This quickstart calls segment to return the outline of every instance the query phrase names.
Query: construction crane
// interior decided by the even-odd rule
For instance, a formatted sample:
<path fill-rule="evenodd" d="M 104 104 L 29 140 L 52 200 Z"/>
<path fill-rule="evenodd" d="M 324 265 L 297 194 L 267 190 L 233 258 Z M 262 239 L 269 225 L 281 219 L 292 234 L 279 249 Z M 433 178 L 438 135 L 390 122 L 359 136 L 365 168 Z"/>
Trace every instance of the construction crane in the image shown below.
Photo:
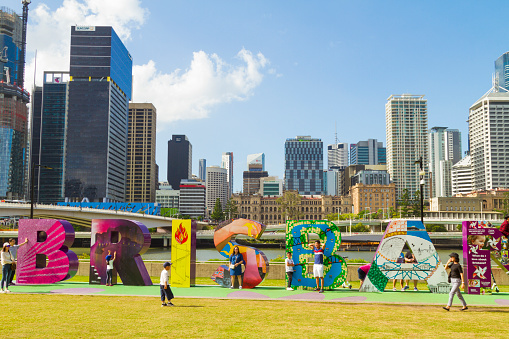
<path fill-rule="evenodd" d="M 23 9 L 22 20 L 22 39 L 21 43 L 22 43 L 20 56 L 18 64 L 18 86 L 24 89 L 24 71 L 26 51 L 26 34 L 27 30 L 28 12 L 28 6 L 31 2 L 31 0 L 22 0 Z"/>

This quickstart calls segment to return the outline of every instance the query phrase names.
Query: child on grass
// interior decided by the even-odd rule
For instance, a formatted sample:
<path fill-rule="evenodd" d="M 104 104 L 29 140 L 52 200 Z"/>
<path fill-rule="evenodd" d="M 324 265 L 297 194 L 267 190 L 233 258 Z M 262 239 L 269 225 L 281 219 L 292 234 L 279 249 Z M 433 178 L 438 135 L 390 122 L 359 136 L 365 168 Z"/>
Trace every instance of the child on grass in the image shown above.
<path fill-rule="evenodd" d="M 169 271 L 171 266 L 171 262 L 165 262 L 163 265 L 163 269 L 161 273 L 160 280 L 160 289 L 162 305 L 160 306 L 174 306 L 174 305 L 171 301 L 174 297 L 174 296 L 171 290 L 169 282 Z M 165 299 L 167 299 L 168 303 L 165 302 Z"/>

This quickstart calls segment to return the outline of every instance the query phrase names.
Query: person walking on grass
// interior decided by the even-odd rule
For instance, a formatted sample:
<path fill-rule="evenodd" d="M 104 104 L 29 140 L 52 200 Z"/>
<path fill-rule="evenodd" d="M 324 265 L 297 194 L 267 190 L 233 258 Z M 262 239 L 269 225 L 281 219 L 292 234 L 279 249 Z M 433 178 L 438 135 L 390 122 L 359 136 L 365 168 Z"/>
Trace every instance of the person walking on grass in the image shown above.
<path fill-rule="evenodd" d="M 230 266 L 230 270 L 231 284 L 230 288 L 233 289 L 234 287 L 235 282 L 236 278 L 237 277 L 239 285 L 239 289 L 242 289 L 242 268 L 241 266 L 243 262 L 245 266 L 245 263 L 242 254 L 240 254 L 240 251 L 238 246 L 234 246 L 232 256 L 231 254 L 229 258 Z"/>
<path fill-rule="evenodd" d="M 171 262 L 165 262 L 163 265 L 163 269 L 160 276 L 160 293 L 161 297 L 162 307 L 169 306 L 174 306 L 174 305 L 171 301 L 174 297 L 174 296 L 171 290 L 169 282 L 169 271 L 171 267 Z M 165 302 L 165 300 L 168 300 L 168 303 Z"/>
<path fill-rule="evenodd" d="M 14 262 L 11 266 L 11 271 L 9 281 L 9 285 L 15 285 L 13 282 L 14 277 L 16 269 L 17 252 L 19 248 L 27 243 L 28 243 L 28 239 L 26 238 L 24 242 L 18 245 L 16 245 L 16 240 L 12 238 L 9 241 L 10 246 L 9 250 L 11 253 Z"/>
<path fill-rule="evenodd" d="M 317 287 L 313 291 L 319 291 L 319 293 L 324 293 L 324 268 L 323 266 L 325 242 L 322 246 L 319 240 L 316 240 L 314 244 L 309 244 L 309 248 L 314 251 L 314 258 L 313 273 L 316 280 Z"/>
<path fill-rule="evenodd" d="M 114 261 L 116 258 L 116 251 L 115 251 L 113 256 L 112 257 L 111 252 L 112 251 L 108 250 L 108 254 L 105 259 L 106 259 L 107 267 L 107 271 L 106 286 L 113 286 L 112 282 L 113 270 L 114 266 L 113 265 Z"/>
<path fill-rule="evenodd" d="M 286 290 L 293 291 L 293 288 L 291 287 L 292 283 L 293 274 L 295 270 L 294 271 L 294 266 L 296 266 L 294 263 L 293 259 L 292 261 L 292 254 L 291 252 L 287 252 L 287 257 L 285 260 L 285 269 L 286 273 L 288 276 L 288 282 Z"/>
<path fill-rule="evenodd" d="M 454 299 L 454 295 L 457 295 L 461 302 L 463 306 L 462 311 L 469 309 L 468 308 L 459 288 L 464 289 L 464 276 L 462 268 L 459 262 L 459 255 L 453 252 L 449 255 L 450 257 L 448 261 L 445 266 L 446 269 L 450 268 L 449 278 L 449 282 L 453 285 L 449 295 L 449 300 L 447 306 L 443 307 L 446 311 L 449 311 Z"/>
<path fill-rule="evenodd" d="M 12 264 L 14 263 L 14 260 L 9 249 L 11 245 L 7 242 L 3 244 L 2 250 L 0 254 L 1 258 L 2 270 L 2 278 L 0 282 L 0 293 L 8 293 L 10 292 L 8 288 Z"/>

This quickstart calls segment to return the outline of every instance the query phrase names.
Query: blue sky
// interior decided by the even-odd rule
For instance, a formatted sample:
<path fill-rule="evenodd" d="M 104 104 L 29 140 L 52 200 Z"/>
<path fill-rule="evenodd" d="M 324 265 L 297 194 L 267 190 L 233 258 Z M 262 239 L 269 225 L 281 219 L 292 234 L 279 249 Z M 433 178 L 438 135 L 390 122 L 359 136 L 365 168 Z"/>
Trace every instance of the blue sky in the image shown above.
<path fill-rule="evenodd" d="M 158 111 L 157 159 L 160 180 L 166 180 L 167 142 L 173 134 L 187 134 L 193 146 L 193 173 L 198 173 L 198 159 L 205 158 L 208 165 L 220 165 L 221 152 L 234 151 L 235 192 L 241 189 L 247 154 L 262 152 L 266 153 L 266 167 L 270 175 L 284 176 L 284 139 L 301 135 L 309 135 L 322 139 L 325 145 L 334 142 L 334 125 L 337 121 L 338 141 L 352 143 L 374 137 L 385 143 L 385 102 L 391 94 L 424 94 L 428 101 L 429 127 L 442 126 L 460 129 L 466 150 L 468 108 L 490 88 L 495 59 L 509 49 L 504 27 L 509 6 L 506 1 L 259 1 L 201 1 L 71 0 L 61 1 L 35 0 L 30 6 L 27 73 L 32 73 L 34 49 L 38 50 L 37 71 L 68 68 L 68 38 L 71 24 L 110 24 L 120 33 L 135 62 L 134 101 L 153 101 Z M 18 0 L 3 0 L 5 6 L 21 11 Z"/>

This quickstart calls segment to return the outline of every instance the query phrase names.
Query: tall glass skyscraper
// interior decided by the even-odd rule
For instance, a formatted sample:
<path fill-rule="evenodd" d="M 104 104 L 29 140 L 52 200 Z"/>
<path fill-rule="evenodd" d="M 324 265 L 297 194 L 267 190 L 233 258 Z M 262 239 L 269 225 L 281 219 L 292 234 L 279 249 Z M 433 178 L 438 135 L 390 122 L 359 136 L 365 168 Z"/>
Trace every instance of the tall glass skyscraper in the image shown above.
<path fill-rule="evenodd" d="M 18 81 L 18 61 L 22 52 L 21 36 L 22 32 L 22 20 L 16 13 L 4 7 L 0 7 L 0 70 L 1 74 L 0 89 L 0 198 L 15 199 L 22 199 L 24 195 L 25 164 L 27 141 L 27 126 L 29 94 Z"/>
<path fill-rule="evenodd" d="M 336 169 L 341 170 L 348 166 L 349 161 L 348 152 L 348 143 L 338 143 L 336 144 L 331 144 L 327 146 L 328 166 L 328 170 Z"/>
<path fill-rule="evenodd" d="M 233 193 L 233 152 L 223 152 L 222 155 L 221 167 L 226 169 L 227 171 L 227 184 L 228 186 L 227 199 L 229 199 Z"/>
<path fill-rule="evenodd" d="M 40 167 L 34 168 L 34 194 L 36 202 L 49 203 L 64 202 L 64 184 L 65 154 L 67 135 L 66 125 L 68 110 L 68 90 L 69 72 L 44 72 L 43 87 L 36 88 L 32 100 L 31 139 L 31 162 L 53 168 L 47 169 Z"/>
<path fill-rule="evenodd" d="M 509 52 L 507 52 L 503 54 L 495 61 L 495 75 L 498 79 L 498 82 L 499 86 L 503 87 L 508 90 L 509 90 Z"/>
<path fill-rule="evenodd" d="M 206 159 L 199 159 L 199 176 L 201 180 L 206 181 Z"/>
<path fill-rule="evenodd" d="M 91 201 L 125 201 L 126 193 L 128 118 L 129 101 L 131 97 L 132 77 L 132 57 L 112 27 L 98 26 L 72 26 L 71 31 L 71 43 L 68 128 L 66 159 L 65 196 L 71 200 L 80 200 L 87 197 Z"/>
<path fill-rule="evenodd" d="M 462 149 L 461 148 L 461 134 L 459 130 L 455 129 L 447 129 L 447 127 L 432 127 L 429 134 L 429 159 L 430 161 L 429 168 L 431 179 L 431 197 L 448 197 L 452 196 L 452 168 L 454 164 L 461 160 Z"/>
<path fill-rule="evenodd" d="M 303 195 L 323 195 L 323 143 L 320 139 L 315 139 L 310 136 L 298 136 L 294 139 L 287 139 L 285 143 L 285 174 L 284 181 L 286 190 L 296 190 Z"/>

